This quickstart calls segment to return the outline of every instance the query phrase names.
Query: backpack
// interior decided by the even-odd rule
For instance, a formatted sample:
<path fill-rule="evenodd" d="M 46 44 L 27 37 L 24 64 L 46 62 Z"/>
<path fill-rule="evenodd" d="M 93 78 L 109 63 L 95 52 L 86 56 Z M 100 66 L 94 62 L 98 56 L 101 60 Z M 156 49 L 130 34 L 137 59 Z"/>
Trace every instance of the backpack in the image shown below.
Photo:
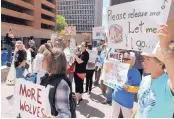
<path fill-rule="evenodd" d="M 51 88 L 49 92 L 49 100 L 51 108 L 51 113 L 53 116 L 57 116 L 58 114 L 58 113 L 55 106 L 55 98 L 54 98 L 55 96 L 57 87 L 61 81 L 62 80 L 66 81 L 68 85 L 70 88 L 69 100 L 70 106 L 71 118 L 76 118 L 76 104 L 77 106 L 76 100 L 76 96 L 74 92 L 72 92 L 72 88 L 70 80 L 66 75 L 62 75 L 54 74 L 55 75 L 48 76 L 48 75 L 41 78 L 41 85 L 46 86 L 49 84 L 51 84 L 51 85 L 55 87 L 53 88 Z"/>

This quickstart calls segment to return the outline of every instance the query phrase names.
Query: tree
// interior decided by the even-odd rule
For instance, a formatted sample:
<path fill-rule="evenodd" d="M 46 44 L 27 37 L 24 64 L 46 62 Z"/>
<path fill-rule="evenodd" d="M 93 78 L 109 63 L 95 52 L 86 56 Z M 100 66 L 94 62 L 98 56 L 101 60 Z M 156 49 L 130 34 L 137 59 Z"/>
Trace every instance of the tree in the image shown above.
<path fill-rule="evenodd" d="M 68 25 L 67 24 L 65 20 L 65 17 L 60 15 L 56 15 L 56 19 L 57 31 L 60 33 L 64 31 L 64 27 Z"/>

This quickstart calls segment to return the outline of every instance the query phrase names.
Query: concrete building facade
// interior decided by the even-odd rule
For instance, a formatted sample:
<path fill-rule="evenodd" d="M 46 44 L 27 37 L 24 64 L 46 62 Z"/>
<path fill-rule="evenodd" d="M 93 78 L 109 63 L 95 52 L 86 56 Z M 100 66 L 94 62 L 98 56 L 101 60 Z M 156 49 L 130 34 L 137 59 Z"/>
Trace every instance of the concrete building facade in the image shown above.
<path fill-rule="evenodd" d="M 76 26 L 76 29 L 77 33 L 92 32 L 92 28 L 94 27 L 101 26 L 102 24 L 102 10 L 103 0 L 57 0 L 57 14 L 63 15 L 65 18 L 68 24 L 68 25 L 72 25 Z"/>
<path fill-rule="evenodd" d="M 13 28 L 13 32 L 16 39 L 18 39 L 23 40 L 25 44 L 28 42 L 28 37 L 33 36 L 34 36 L 37 46 L 40 46 L 41 43 L 45 42 L 44 40 L 50 39 L 52 32 L 53 34 L 55 29 L 56 5 L 56 0 L 2 0 L 1 3 L 1 30 L 2 28 L 1 35 L 1 49 L 6 47 L 5 46 L 4 37 L 10 28 Z"/>

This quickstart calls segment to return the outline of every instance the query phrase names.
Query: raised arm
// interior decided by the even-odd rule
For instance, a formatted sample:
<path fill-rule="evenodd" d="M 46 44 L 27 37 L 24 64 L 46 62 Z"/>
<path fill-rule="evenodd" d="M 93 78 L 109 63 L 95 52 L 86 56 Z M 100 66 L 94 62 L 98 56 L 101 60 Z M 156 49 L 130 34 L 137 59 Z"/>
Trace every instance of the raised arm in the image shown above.
<path fill-rule="evenodd" d="M 160 46 L 163 53 L 164 60 L 164 64 L 165 64 L 168 75 L 170 79 L 170 83 L 169 84 L 170 88 L 172 91 L 173 93 L 174 91 L 174 49 L 170 49 L 169 46 L 169 45 L 171 42 L 171 36 L 170 31 L 168 25 L 161 25 L 161 26 L 158 32 L 158 36 L 160 37 Z"/>

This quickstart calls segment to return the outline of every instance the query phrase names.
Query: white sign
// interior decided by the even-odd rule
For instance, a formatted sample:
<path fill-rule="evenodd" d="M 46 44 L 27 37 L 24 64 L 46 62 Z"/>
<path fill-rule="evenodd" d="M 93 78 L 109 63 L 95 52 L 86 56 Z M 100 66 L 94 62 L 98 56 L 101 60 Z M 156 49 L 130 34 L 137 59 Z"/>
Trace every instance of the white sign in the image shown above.
<path fill-rule="evenodd" d="M 46 103 L 48 102 L 47 99 L 46 94 L 48 97 L 47 93 L 46 88 L 40 85 L 34 84 L 28 81 L 26 81 L 23 79 L 16 79 L 15 89 L 14 98 L 14 103 L 13 108 L 14 106 L 13 114 L 14 118 L 40 118 L 38 117 L 42 118 L 44 114 L 45 116 L 46 110 Z"/>
<path fill-rule="evenodd" d="M 76 42 L 74 38 L 71 38 L 70 41 L 70 49 L 75 49 L 76 47 Z"/>
<path fill-rule="evenodd" d="M 66 26 L 65 29 L 65 35 L 76 35 L 76 26 Z"/>
<path fill-rule="evenodd" d="M 109 7 L 107 11 L 108 29 L 108 46 L 111 48 L 123 49 L 141 51 L 152 53 L 152 52 L 159 40 L 159 37 L 157 36 L 157 32 L 160 26 L 160 24 L 163 24 L 167 22 L 168 15 L 172 0 L 141 0 L 143 1 L 138 1 L 130 2 L 113 6 Z"/>
<path fill-rule="evenodd" d="M 115 59 L 107 59 L 109 60 L 105 60 L 104 63 L 103 69 L 104 75 L 104 83 L 109 86 L 109 87 L 114 88 L 114 85 L 119 85 L 121 86 L 126 83 L 127 79 L 127 75 L 129 68 L 129 64 L 121 63 L 119 60 Z"/>
<path fill-rule="evenodd" d="M 65 56 L 68 63 L 70 64 L 74 63 L 75 59 L 73 53 L 74 52 L 70 49 L 68 48 L 67 47 L 64 51 Z"/>
<path fill-rule="evenodd" d="M 88 50 L 87 51 L 89 54 L 89 61 L 87 62 L 94 63 L 95 63 L 98 55 L 98 51 Z"/>
<path fill-rule="evenodd" d="M 106 38 L 106 34 L 105 27 L 101 26 L 102 27 L 94 27 L 92 30 L 93 35 L 93 39 L 105 39 Z"/>

